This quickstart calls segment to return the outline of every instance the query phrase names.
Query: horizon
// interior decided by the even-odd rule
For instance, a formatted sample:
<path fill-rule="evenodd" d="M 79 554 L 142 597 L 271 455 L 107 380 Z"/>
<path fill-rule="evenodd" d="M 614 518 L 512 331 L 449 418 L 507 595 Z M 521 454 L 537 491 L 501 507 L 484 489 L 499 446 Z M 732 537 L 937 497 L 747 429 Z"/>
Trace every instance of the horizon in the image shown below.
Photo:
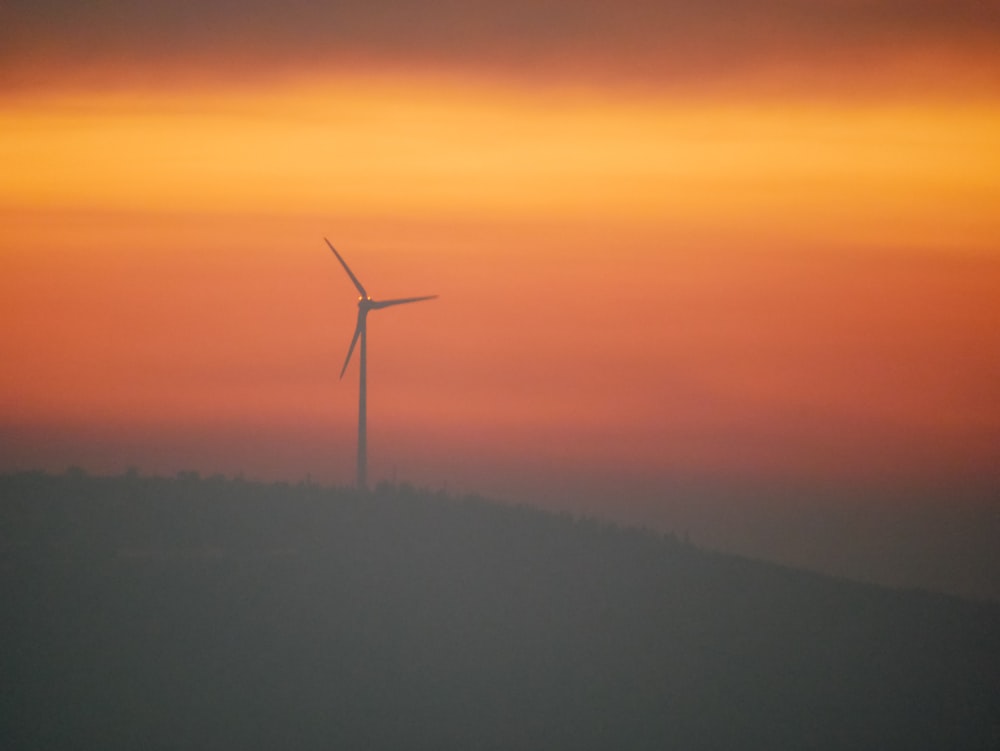
<path fill-rule="evenodd" d="M 160 0 L 83 10 L 63 0 L 44 9 L 16 0 L 0 11 L 0 239 L 0 348 L 9 354 L 0 377 L 0 471 L 81 466 L 95 473 L 183 471 L 344 484 L 354 476 L 358 366 L 337 380 L 355 322 L 355 290 L 322 241 L 328 236 L 377 300 L 431 292 L 441 299 L 373 322 L 369 369 L 369 473 L 375 482 L 389 478 L 677 531 L 714 548 L 873 581 L 1000 597 L 1000 213 L 1000 14 L 977 2 L 699 3 L 528 3 L 357 3 L 328 8 L 295 2 L 279 11 L 254 1 L 235 19 L 228 3 L 209 0 L 193 15 Z"/>
<path fill-rule="evenodd" d="M 629 490 L 632 503 L 623 508 L 607 503 L 609 496 L 601 496 L 619 477 L 594 490 L 592 478 L 581 479 L 575 488 L 590 488 L 591 493 L 573 498 L 573 491 L 563 487 L 560 492 L 494 494 L 467 487 L 431 486 L 392 476 L 375 479 L 364 494 L 403 489 L 458 500 L 472 498 L 499 505 L 531 508 L 541 512 L 599 521 L 667 536 L 708 551 L 893 590 L 930 592 L 976 601 L 1000 602 L 1000 587 L 997 580 L 996 515 L 980 504 L 980 488 L 953 489 L 951 509 L 942 508 L 935 493 L 894 495 L 883 489 L 858 487 L 848 496 L 816 496 L 814 487 L 787 488 L 785 494 L 759 487 L 736 487 L 703 478 L 675 478 L 674 482 L 644 488 L 639 481 Z M 243 471 L 206 473 L 192 466 L 169 472 L 147 471 L 137 465 L 99 473 L 78 464 L 59 469 L 27 468 L 0 470 L 0 476 L 40 474 L 56 477 L 108 480 L 122 479 L 215 482 L 314 487 L 325 491 L 358 493 L 354 483 L 318 480 L 309 473 L 299 477 L 263 476 Z M 834 534 L 844 534 L 841 544 L 852 552 L 846 558 L 814 532 L 823 524 Z M 911 514 L 897 515 L 898 503 L 912 503 Z M 947 535 L 934 534 L 944 527 Z"/>

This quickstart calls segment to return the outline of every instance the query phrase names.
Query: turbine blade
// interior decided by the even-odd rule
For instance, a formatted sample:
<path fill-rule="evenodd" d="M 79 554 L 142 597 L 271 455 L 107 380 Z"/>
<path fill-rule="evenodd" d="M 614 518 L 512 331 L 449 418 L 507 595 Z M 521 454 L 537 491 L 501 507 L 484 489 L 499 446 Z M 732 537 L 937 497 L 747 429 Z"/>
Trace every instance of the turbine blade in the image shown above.
<path fill-rule="evenodd" d="M 342 265 L 348 275 L 360 293 L 362 297 L 367 298 L 368 296 L 363 286 L 334 247 L 326 237 L 324 239 Z"/>
<path fill-rule="evenodd" d="M 373 301 L 370 308 L 379 309 L 391 306 L 433 299 L 437 299 L 438 295 L 430 295 L 428 296 L 423 296 L 407 298 L 394 299 L 383 301 Z"/>
<path fill-rule="evenodd" d="M 356 345 L 364 326 L 364 311 L 359 311 L 358 319 L 355 331 L 339 377 L 342 379 L 345 373 Z"/>

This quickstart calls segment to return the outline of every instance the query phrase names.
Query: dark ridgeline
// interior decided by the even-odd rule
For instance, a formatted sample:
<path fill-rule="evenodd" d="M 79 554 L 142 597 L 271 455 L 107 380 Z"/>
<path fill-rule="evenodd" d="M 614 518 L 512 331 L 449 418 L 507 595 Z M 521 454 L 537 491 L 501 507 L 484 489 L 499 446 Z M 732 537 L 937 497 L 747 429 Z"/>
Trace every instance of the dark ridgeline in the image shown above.
<path fill-rule="evenodd" d="M 213 478 L 93 478 L 74 471 L 58 477 L 34 473 L 0 476 L 0 748 L 7 749 L 876 749 L 1000 749 L 1000 606 L 923 593 L 886 590 L 698 550 L 671 537 L 472 499 L 451 499 L 406 488 L 383 488 L 362 500 L 351 491 Z"/>

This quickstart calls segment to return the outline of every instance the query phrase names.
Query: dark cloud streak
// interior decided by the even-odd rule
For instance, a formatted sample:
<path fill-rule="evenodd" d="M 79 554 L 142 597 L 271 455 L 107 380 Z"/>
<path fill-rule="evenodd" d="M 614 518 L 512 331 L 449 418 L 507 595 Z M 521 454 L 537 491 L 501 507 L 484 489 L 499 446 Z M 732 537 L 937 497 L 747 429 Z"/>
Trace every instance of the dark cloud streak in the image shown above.
<path fill-rule="evenodd" d="M 172 71 L 192 69 L 220 77 L 249 77 L 276 72 L 368 65 L 377 68 L 430 68 L 472 72 L 608 78 L 662 83 L 737 78 L 768 70 L 799 71 L 804 78 L 845 67 L 863 68 L 915 59 L 962 63 L 987 82 L 1000 83 L 1000 9 L 988 2 L 920 0 L 703 0 L 695 2 L 564 0 L 357 0 L 331 3 L 297 0 L 279 4 L 262 0 L 107 1 L 83 4 L 70 0 L 9 0 L 0 11 L 0 82 L 10 86 L 95 69 L 114 75 L 141 72 L 170 75 Z"/>

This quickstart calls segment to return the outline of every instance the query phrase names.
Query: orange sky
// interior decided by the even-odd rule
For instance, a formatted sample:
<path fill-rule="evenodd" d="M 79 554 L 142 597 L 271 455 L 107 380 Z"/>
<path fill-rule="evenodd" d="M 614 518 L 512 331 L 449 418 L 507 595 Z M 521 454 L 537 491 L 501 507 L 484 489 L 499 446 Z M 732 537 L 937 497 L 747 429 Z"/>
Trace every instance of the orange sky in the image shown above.
<path fill-rule="evenodd" d="M 0 352 L 0 441 L 4 468 L 86 466 L 105 471 L 186 469 L 347 483 L 352 479 L 357 370 L 336 380 L 354 324 L 355 292 L 321 239 L 329 236 L 376 298 L 438 293 L 437 302 L 373 313 L 370 323 L 371 478 L 402 477 L 434 487 L 529 495 L 594 477 L 665 477 L 688 473 L 770 481 L 983 482 L 996 489 L 1000 450 L 1000 72 L 998 20 L 975 4 L 915 2 L 897 17 L 845 2 L 762 4 L 741 25 L 720 1 L 678 17 L 633 1 L 631 21 L 596 4 L 553 4 L 549 26 L 524 2 L 480 16 L 433 4 L 439 17 L 386 20 L 359 4 L 352 16 L 290 19 L 238 24 L 215 39 L 158 2 L 117 15 L 103 9 L 75 35 L 66 17 L 46 18 L 14 2 L 0 64 Z M 329 52 L 312 26 L 326 24 L 342 45 Z M 225 8 L 208 2 L 209 21 Z"/>

